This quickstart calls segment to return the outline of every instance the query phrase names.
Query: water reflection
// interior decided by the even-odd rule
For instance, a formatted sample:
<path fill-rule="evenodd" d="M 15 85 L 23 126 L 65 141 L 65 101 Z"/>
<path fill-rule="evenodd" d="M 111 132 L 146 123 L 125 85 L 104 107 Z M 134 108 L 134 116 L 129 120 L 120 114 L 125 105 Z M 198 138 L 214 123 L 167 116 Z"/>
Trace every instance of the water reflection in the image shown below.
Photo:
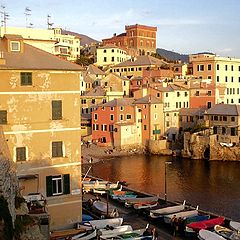
<path fill-rule="evenodd" d="M 118 158 L 94 165 L 93 170 L 94 175 L 111 181 L 124 180 L 129 184 L 129 186 L 145 192 L 157 194 L 162 198 L 164 198 L 164 181 L 165 161 L 172 161 L 172 164 L 166 166 L 167 172 L 167 185 L 168 199 L 175 201 L 181 201 L 185 200 L 195 206 L 199 205 L 201 209 L 211 211 L 220 215 L 224 215 L 232 218 L 236 220 L 240 220 L 240 190 L 239 186 L 240 182 L 240 175 L 239 171 L 240 167 L 240 162 L 207 162 L 203 160 L 190 160 L 178 158 L 154 156 L 130 156 Z"/>

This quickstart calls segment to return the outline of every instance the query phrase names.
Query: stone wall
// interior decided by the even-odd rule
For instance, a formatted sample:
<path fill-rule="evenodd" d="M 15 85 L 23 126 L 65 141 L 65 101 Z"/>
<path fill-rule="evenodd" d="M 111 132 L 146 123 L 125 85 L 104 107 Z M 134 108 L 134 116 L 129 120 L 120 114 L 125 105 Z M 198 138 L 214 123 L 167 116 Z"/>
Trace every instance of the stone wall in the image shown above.
<path fill-rule="evenodd" d="M 166 155 L 170 155 L 172 154 L 172 150 L 169 149 L 168 146 L 167 140 L 149 140 L 148 142 L 147 149 L 149 153 L 153 154 Z"/>
<path fill-rule="evenodd" d="M 17 184 L 16 169 L 14 164 L 12 161 L 8 147 L 1 128 L 0 129 L 0 195 L 4 197 L 7 200 L 10 213 L 11 214 L 13 223 L 14 223 L 16 217 L 15 208 L 15 197 L 17 190 Z"/>

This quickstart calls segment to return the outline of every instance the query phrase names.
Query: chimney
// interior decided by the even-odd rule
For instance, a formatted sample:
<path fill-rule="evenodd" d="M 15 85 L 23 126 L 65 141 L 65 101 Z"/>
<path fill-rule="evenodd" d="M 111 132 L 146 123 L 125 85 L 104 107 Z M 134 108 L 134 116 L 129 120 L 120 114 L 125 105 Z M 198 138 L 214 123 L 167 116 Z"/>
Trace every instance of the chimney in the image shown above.
<path fill-rule="evenodd" d="M 114 32 L 113 37 L 116 37 L 116 33 L 115 34 Z"/>

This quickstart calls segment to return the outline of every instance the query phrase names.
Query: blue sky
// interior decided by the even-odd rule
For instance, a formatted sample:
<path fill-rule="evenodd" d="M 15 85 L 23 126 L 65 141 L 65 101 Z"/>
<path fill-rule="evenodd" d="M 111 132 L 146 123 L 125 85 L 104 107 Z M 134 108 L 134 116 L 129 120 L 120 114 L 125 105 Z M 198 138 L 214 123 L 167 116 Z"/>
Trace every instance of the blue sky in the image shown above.
<path fill-rule="evenodd" d="M 55 27 L 61 27 L 65 29 L 88 35 L 98 40 L 105 38 L 111 37 L 113 33 L 123 33 L 125 25 L 140 24 L 149 25 L 158 27 L 157 42 L 157 47 L 163 48 L 176 51 L 180 53 L 194 53 L 204 51 L 210 51 L 223 56 L 234 56 L 240 58 L 240 0 L 87 0 L 71 0 L 67 1 L 59 0 L 24 0 L 20 1 L 12 0 L 0 0 L 0 3 L 6 6 L 6 10 L 9 14 L 10 18 L 7 25 L 12 26 L 25 27 L 25 17 L 24 13 L 25 7 L 29 7 L 33 11 L 30 20 L 35 28 L 46 28 L 47 14 L 52 15 L 51 19 Z"/>

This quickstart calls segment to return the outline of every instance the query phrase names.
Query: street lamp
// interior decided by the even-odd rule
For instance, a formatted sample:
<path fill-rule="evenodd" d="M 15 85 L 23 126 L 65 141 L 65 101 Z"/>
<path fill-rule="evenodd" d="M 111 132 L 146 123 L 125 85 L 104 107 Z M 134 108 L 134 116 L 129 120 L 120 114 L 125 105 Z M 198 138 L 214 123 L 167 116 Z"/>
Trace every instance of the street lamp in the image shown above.
<path fill-rule="evenodd" d="M 165 163 L 165 190 L 164 193 L 165 191 L 164 197 L 166 203 L 167 201 L 167 165 L 169 165 L 173 163 L 169 161 L 168 161 L 166 162 Z"/>

